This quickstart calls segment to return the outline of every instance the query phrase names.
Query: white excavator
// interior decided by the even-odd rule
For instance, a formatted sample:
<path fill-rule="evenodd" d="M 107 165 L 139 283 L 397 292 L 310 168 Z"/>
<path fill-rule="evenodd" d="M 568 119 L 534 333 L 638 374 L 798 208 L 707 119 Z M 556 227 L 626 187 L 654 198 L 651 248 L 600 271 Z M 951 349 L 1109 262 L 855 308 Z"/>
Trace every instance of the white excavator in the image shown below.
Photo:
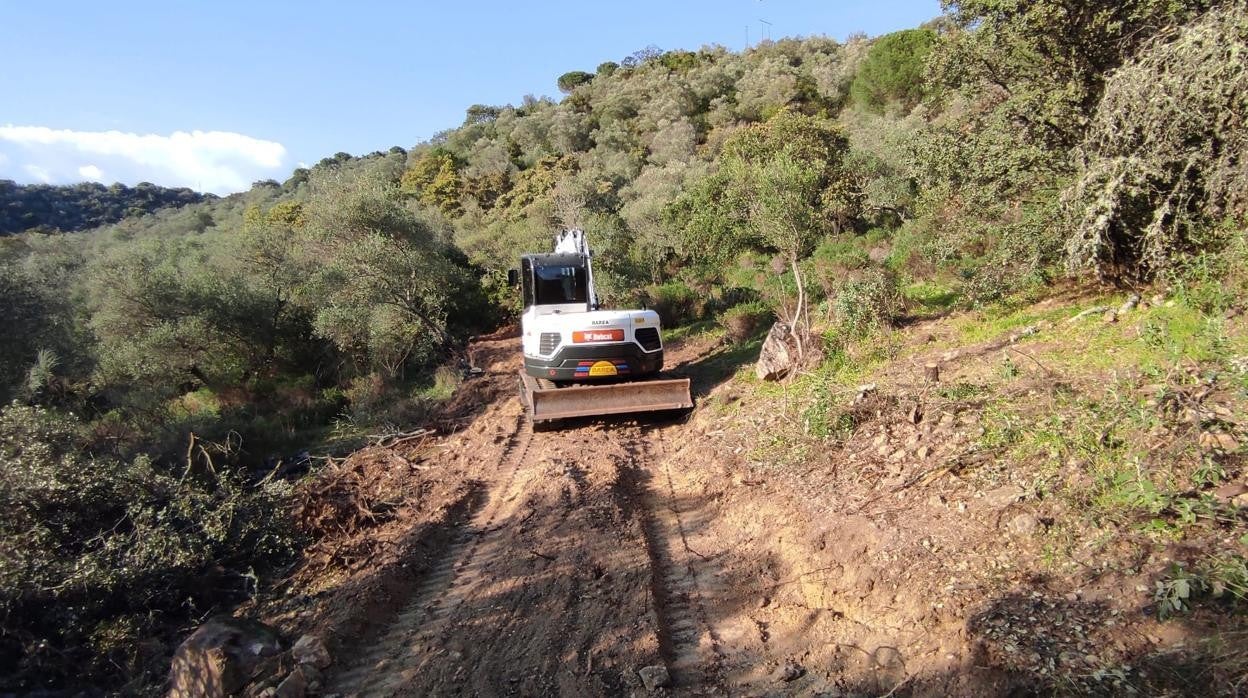
<path fill-rule="evenodd" d="M 524 367 L 520 372 L 520 396 L 534 424 L 575 417 L 687 409 L 693 407 L 689 379 L 657 379 L 663 365 L 663 348 L 659 315 L 653 310 L 601 310 L 594 284 L 592 254 L 584 231 L 573 229 L 558 234 L 553 254 L 522 254 L 519 267 L 508 274 L 512 285 L 521 287 L 524 309 L 521 318 Z"/>

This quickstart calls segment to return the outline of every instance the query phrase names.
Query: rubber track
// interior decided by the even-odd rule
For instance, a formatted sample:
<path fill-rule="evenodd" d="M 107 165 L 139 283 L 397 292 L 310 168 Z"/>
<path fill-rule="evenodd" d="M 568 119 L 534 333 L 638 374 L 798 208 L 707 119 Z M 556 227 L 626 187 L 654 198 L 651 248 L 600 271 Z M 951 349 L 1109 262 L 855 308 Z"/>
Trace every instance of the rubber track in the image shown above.
<path fill-rule="evenodd" d="M 725 689 L 722 671 L 723 655 L 720 641 L 709 621 L 700 591 L 697 573 L 692 561 L 684 525 L 678 508 L 669 471 L 665 462 L 661 469 L 662 481 L 659 491 L 637 482 L 635 492 L 644 503 L 642 522 L 652 573 L 651 589 L 659 622 L 659 646 L 675 687 Z M 635 441 L 636 447 L 630 448 L 636 469 L 653 480 L 660 468 L 654 461 L 649 439 L 660 440 L 660 429 L 646 429 Z"/>
<path fill-rule="evenodd" d="M 507 498 L 520 465 L 525 458 L 534 433 L 522 412 L 499 458 L 501 476 L 496 485 L 455 535 L 445 552 L 418 585 L 408 603 L 381 637 L 346 670 L 335 676 L 326 692 L 352 696 L 391 696 L 416 677 L 414 672 L 426 658 L 421 650 L 421 636 L 437 636 L 446 632 L 444 620 L 452 608 L 450 601 L 456 597 L 455 591 L 470 573 L 476 571 L 475 558 L 483 540 L 492 530 L 500 506 Z"/>

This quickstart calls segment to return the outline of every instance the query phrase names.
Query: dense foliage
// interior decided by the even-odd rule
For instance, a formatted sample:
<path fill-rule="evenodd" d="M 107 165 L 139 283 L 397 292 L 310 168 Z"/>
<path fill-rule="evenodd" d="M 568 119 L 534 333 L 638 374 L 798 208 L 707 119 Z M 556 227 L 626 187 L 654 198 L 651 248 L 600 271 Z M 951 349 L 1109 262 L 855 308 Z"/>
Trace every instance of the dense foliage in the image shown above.
<path fill-rule="evenodd" d="M 84 183 L 60 186 L 40 184 L 20 185 L 10 180 L 0 180 L 0 236 L 31 230 L 56 231 L 78 231 L 116 222 L 127 217 L 144 215 L 166 207 L 178 207 L 202 201 L 213 196 L 198 193 L 186 188 L 166 188 L 144 182 L 132 187 L 117 183 L 108 186 L 97 183 Z"/>

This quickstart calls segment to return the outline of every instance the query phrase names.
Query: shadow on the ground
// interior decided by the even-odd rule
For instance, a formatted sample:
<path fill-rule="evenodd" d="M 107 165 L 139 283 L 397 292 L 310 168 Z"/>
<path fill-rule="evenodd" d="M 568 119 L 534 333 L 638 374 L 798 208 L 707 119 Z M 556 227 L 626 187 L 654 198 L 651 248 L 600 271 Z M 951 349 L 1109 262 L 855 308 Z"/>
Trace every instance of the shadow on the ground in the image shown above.
<path fill-rule="evenodd" d="M 692 359 L 682 362 L 671 369 L 673 374 L 690 378 L 692 392 L 695 399 L 704 397 L 711 393 L 716 387 L 732 378 L 742 368 L 757 361 L 763 342 L 761 335 L 739 343 L 729 343 L 723 342 L 716 344 L 700 355 Z"/>

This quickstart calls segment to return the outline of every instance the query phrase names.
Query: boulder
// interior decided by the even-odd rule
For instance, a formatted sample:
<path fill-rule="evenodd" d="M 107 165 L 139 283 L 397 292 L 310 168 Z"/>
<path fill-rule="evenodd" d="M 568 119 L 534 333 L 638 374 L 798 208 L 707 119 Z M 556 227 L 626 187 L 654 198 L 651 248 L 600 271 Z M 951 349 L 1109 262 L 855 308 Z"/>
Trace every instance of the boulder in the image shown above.
<path fill-rule="evenodd" d="M 273 665 L 267 659 L 282 652 L 279 637 L 275 630 L 259 622 L 229 617 L 219 617 L 208 620 L 192 633 L 177 649 L 171 664 L 168 698 L 222 698 L 236 693 L 255 678 L 262 667 Z"/>
<path fill-rule="evenodd" d="M 305 676 L 300 667 L 290 673 L 277 687 L 275 693 L 275 698 L 304 698 L 308 690 L 308 684 Z"/>
<path fill-rule="evenodd" d="M 645 667 L 639 670 L 638 674 L 647 690 L 653 692 L 660 688 L 667 686 L 670 682 L 670 675 L 665 665 L 655 665 Z"/>
<path fill-rule="evenodd" d="M 756 367 L 756 374 L 760 380 L 773 381 L 780 380 L 789 374 L 794 367 L 796 360 L 792 334 L 788 325 L 778 321 L 772 327 L 764 341 Z"/>
<path fill-rule="evenodd" d="M 312 665 L 318 669 L 323 669 L 330 665 L 332 661 L 328 650 L 322 639 L 315 635 L 303 635 L 294 645 L 290 651 L 296 663 Z"/>

